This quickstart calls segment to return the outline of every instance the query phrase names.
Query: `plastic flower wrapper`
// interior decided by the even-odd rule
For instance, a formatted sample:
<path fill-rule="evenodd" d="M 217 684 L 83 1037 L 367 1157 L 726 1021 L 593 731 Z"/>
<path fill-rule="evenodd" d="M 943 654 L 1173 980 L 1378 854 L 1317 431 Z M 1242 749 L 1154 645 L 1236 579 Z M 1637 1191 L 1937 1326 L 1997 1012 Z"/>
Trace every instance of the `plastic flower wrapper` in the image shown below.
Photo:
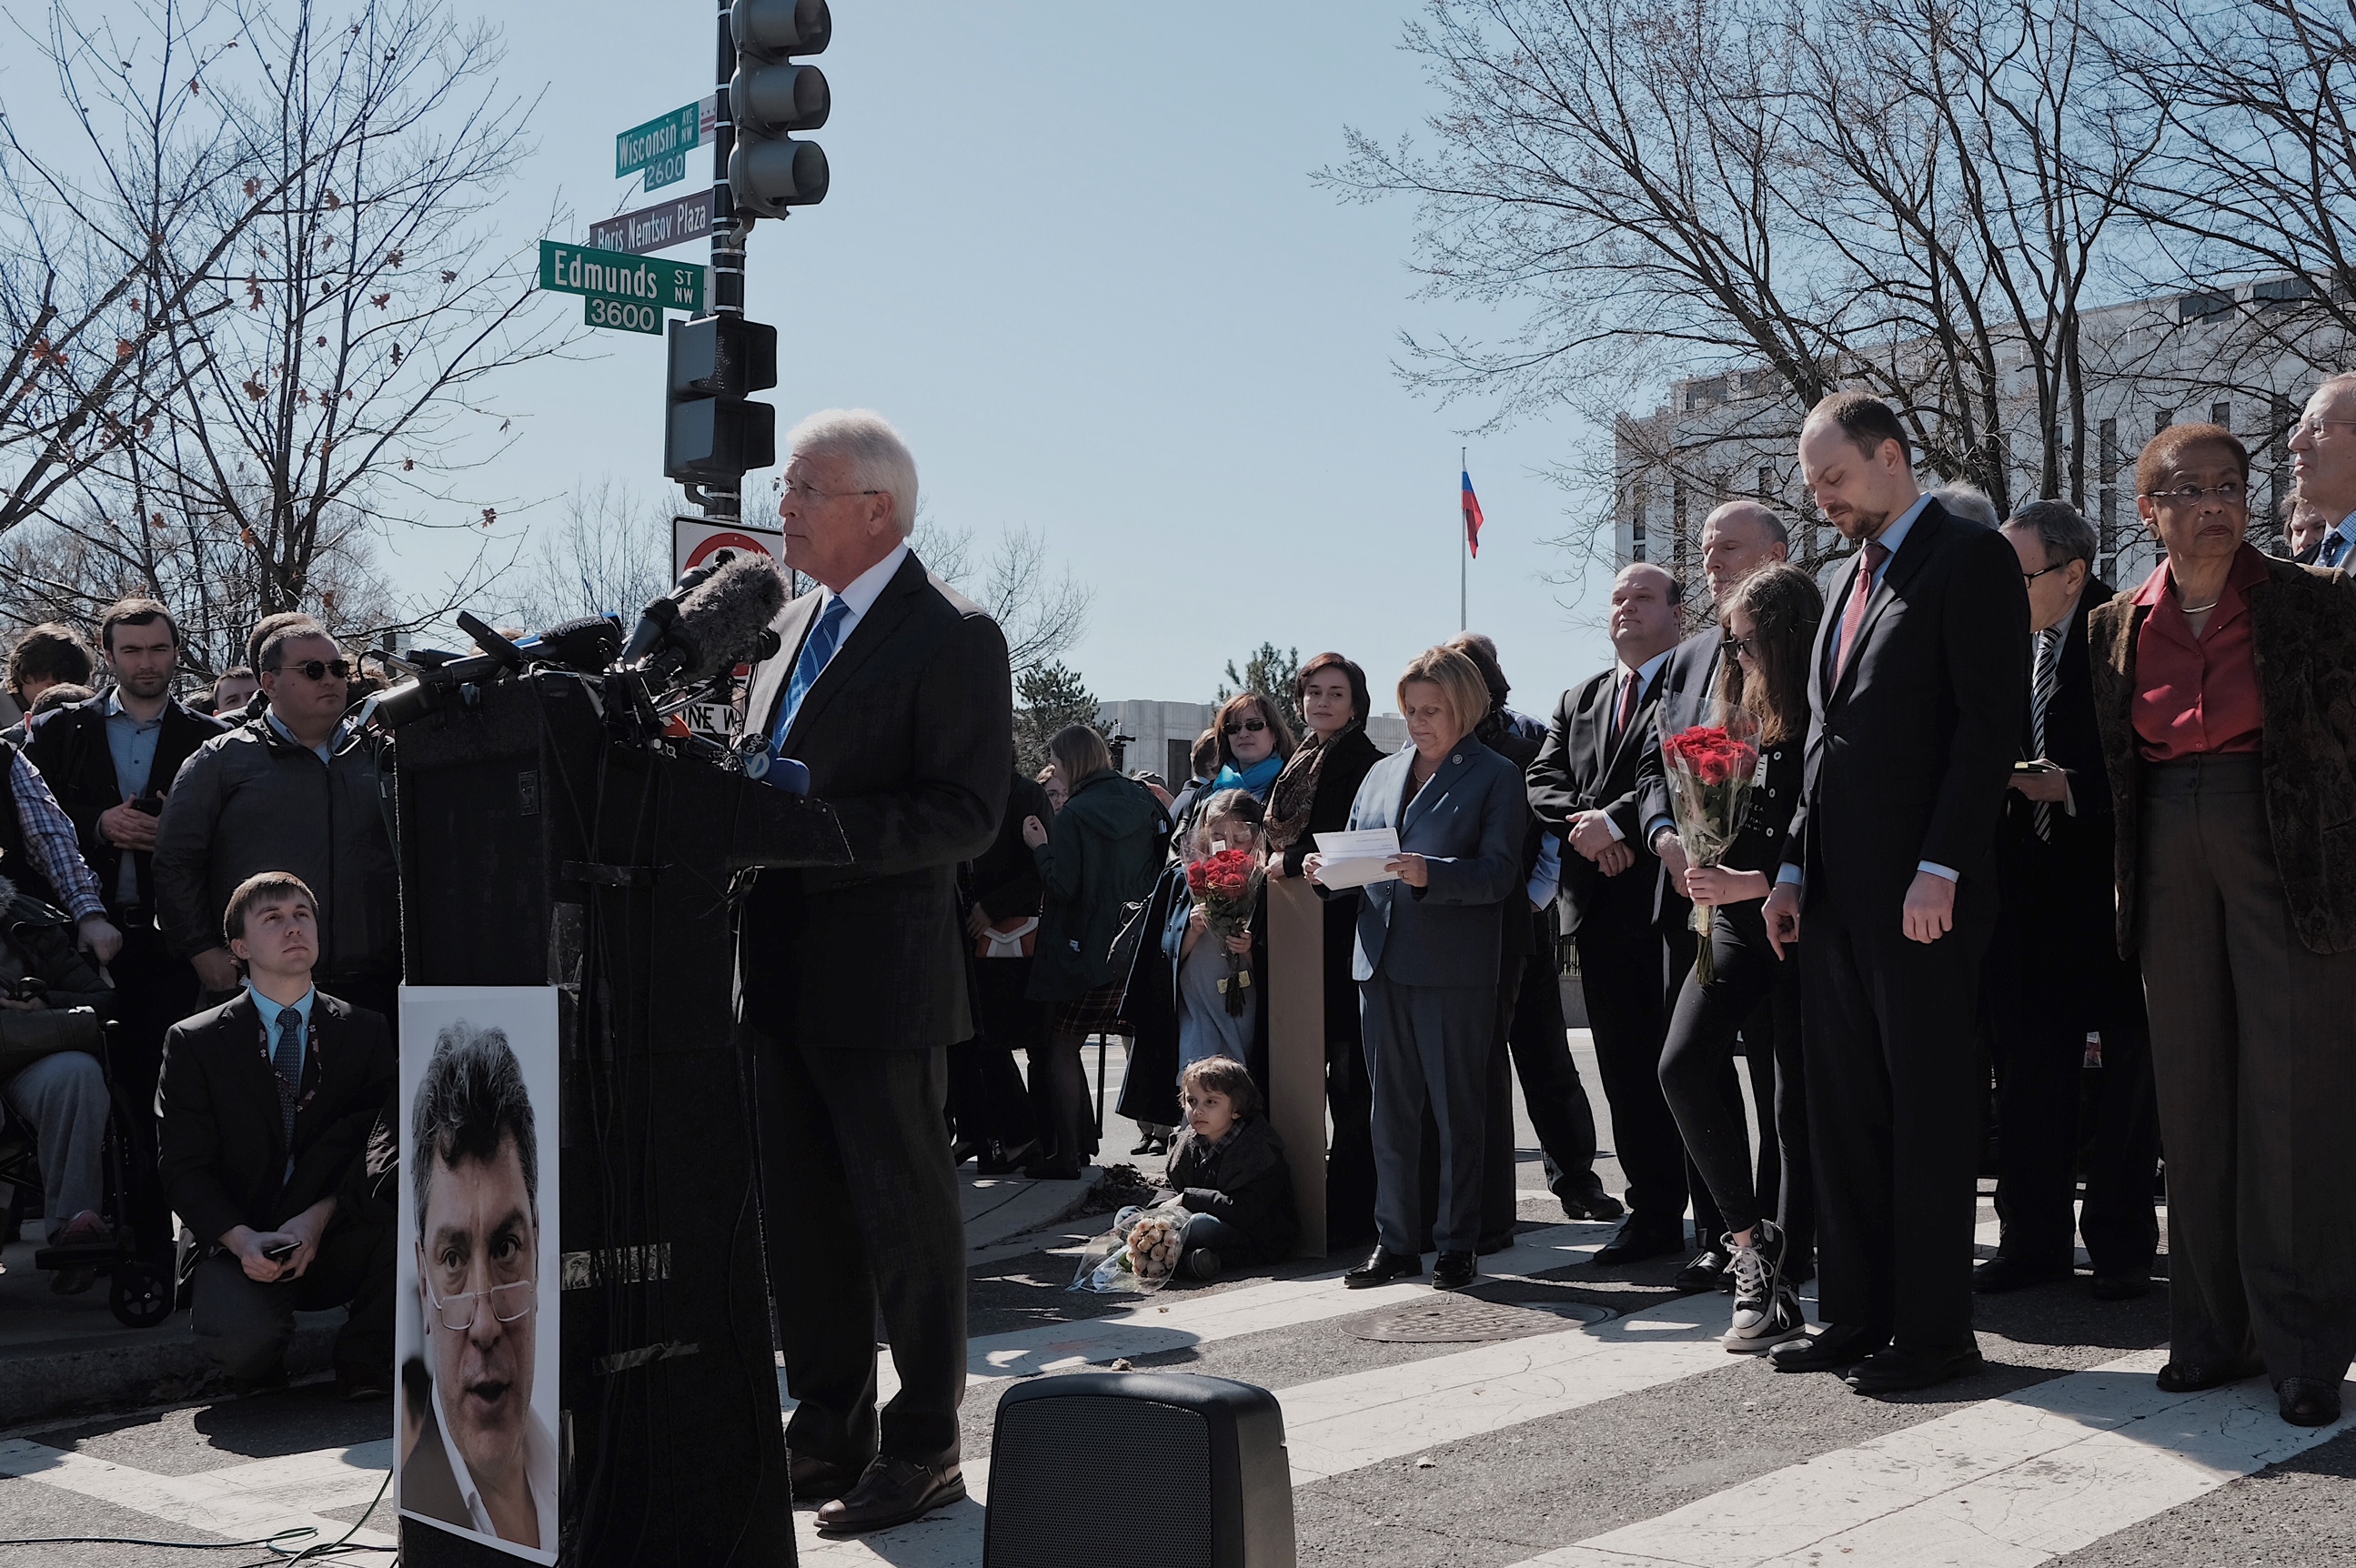
<path fill-rule="evenodd" d="M 1696 726 L 1663 741 L 1662 748 L 1676 827 L 1688 863 L 1696 867 L 1718 867 L 1740 829 L 1760 761 L 1756 747 L 1719 726 Z M 1699 939 L 1696 960 L 1696 977 L 1706 986 L 1715 978 L 1710 907 L 1696 903 L 1692 920 Z"/>
<path fill-rule="evenodd" d="M 1207 936 L 1219 943 L 1229 974 L 1218 983 L 1227 1016 L 1240 1016 L 1244 1011 L 1250 976 L 1248 956 L 1227 950 L 1226 944 L 1230 937 L 1248 935 L 1265 873 L 1258 857 L 1248 849 L 1220 848 L 1211 855 L 1188 864 L 1186 873 L 1190 895 L 1206 912 Z"/>
<path fill-rule="evenodd" d="M 1088 1245 L 1068 1290 L 1097 1294 L 1152 1293 L 1163 1287 L 1173 1275 L 1182 1244 L 1186 1213 L 1171 1200 L 1152 1208 L 1125 1207 L 1117 1213 L 1111 1228 Z"/>

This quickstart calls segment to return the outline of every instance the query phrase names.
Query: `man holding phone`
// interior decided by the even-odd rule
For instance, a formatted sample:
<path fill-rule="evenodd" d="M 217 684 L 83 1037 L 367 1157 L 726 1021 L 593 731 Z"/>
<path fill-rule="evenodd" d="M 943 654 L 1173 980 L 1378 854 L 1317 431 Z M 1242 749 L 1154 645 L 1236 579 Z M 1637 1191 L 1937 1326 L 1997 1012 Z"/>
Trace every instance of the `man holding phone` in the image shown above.
<path fill-rule="evenodd" d="M 247 880 L 232 892 L 223 923 L 227 950 L 246 969 L 244 990 L 226 1003 L 175 1025 L 166 1039 L 161 1093 L 162 1173 L 172 1204 L 205 1248 L 193 1280 L 192 1331 L 241 1393 L 280 1385 L 295 1312 L 349 1303 L 349 1317 L 333 1349 L 339 1391 L 352 1400 L 391 1390 L 394 1234 L 375 1206 L 347 1200 L 359 1185 L 367 1136 L 395 1085 L 398 1060 L 385 1019 L 317 990 L 311 978 L 319 950 L 320 909 L 307 886 L 287 872 L 265 872 Z"/>
<path fill-rule="evenodd" d="M 227 726 L 175 699 L 171 690 L 181 651 L 180 634 L 166 607 L 154 599 L 130 596 L 108 607 L 99 623 L 102 649 L 114 685 L 96 696 L 42 715 L 31 727 L 26 752 L 72 824 L 82 858 L 98 879 L 108 919 L 122 933 L 122 948 L 108 963 L 120 1013 L 109 1047 L 110 1067 L 132 1147 L 126 1152 L 130 1222 L 142 1254 L 156 1262 L 169 1257 L 172 1240 L 156 1168 L 155 1101 L 165 1031 L 195 1008 L 198 981 L 189 963 L 170 954 L 155 919 L 151 858 L 163 801 L 182 763 Z"/>

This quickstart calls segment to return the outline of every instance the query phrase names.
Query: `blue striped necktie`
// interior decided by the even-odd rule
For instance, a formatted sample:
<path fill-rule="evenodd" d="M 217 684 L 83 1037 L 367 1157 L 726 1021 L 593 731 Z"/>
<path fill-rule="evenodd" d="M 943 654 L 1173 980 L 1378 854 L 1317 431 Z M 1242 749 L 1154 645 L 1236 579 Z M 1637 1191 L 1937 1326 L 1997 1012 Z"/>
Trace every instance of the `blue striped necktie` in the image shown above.
<path fill-rule="evenodd" d="M 276 1021 L 277 1033 L 272 1059 L 276 1074 L 284 1146 L 291 1154 L 294 1122 L 299 1097 L 303 1061 L 302 1015 L 298 1008 L 290 1007 L 279 1010 Z"/>
<path fill-rule="evenodd" d="M 2337 529 L 2325 537 L 2319 558 L 2320 563 L 2327 567 L 2339 566 L 2341 557 L 2345 554 L 2348 543 L 2348 536 Z"/>
<path fill-rule="evenodd" d="M 847 601 L 838 594 L 832 598 L 803 645 L 778 713 L 770 745 L 771 755 L 782 756 L 785 741 L 801 704 L 835 652 L 841 638 L 842 625 L 849 614 Z"/>

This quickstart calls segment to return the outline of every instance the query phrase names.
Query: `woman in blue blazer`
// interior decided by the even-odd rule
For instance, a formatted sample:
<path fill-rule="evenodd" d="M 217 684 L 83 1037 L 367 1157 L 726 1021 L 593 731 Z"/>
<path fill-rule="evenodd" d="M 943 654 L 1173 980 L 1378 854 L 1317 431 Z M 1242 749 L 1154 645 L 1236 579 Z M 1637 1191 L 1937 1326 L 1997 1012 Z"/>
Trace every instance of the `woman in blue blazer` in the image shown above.
<path fill-rule="evenodd" d="M 1344 1276 L 1351 1288 L 1420 1274 L 1419 1166 L 1423 1113 L 1428 1103 L 1440 1130 L 1440 1161 L 1435 1288 L 1458 1289 L 1472 1281 L 1479 1227 L 1486 1063 L 1497 1006 L 1503 901 L 1523 894 L 1521 859 L 1528 810 L 1522 771 L 1472 736 L 1490 700 L 1478 669 L 1459 651 L 1435 646 L 1411 661 L 1397 689 L 1412 745 L 1374 765 L 1359 789 L 1349 817 L 1349 829 L 1395 828 L 1402 852 L 1387 865 L 1397 879 L 1366 886 L 1359 904 L 1354 965 L 1374 1097 L 1377 1247 L 1367 1262 Z M 1323 858 L 1312 854 L 1302 869 L 1315 881 Z"/>

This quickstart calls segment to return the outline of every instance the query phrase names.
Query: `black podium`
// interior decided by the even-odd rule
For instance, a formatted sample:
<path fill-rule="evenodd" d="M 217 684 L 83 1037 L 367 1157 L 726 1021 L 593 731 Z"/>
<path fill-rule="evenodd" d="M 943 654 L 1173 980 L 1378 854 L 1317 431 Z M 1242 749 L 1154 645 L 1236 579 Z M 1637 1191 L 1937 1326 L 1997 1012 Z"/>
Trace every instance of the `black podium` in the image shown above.
<path fill-rule="evenodd" d="M 792 1564 L 795 1559 L 746 1074 L 732 1040 L 731 884 L 749 869 L 847 863 L 850 856 L 830 809 L 636 737 L 629 723 L 606 719 L 602 677 L 540 670 L 483 687 L 474 707 L 453 703 L 400 730 L 394 745 L 405 976 L 412 985 L 557 987 L 560 1026 L 561 1289 L 560 1561 L 562 1564 L 686 1563 Z M 403 1517 L 402 1552 L 411 1568 L 488 1568 L 519 1560 L 466 1536 Z"/>

